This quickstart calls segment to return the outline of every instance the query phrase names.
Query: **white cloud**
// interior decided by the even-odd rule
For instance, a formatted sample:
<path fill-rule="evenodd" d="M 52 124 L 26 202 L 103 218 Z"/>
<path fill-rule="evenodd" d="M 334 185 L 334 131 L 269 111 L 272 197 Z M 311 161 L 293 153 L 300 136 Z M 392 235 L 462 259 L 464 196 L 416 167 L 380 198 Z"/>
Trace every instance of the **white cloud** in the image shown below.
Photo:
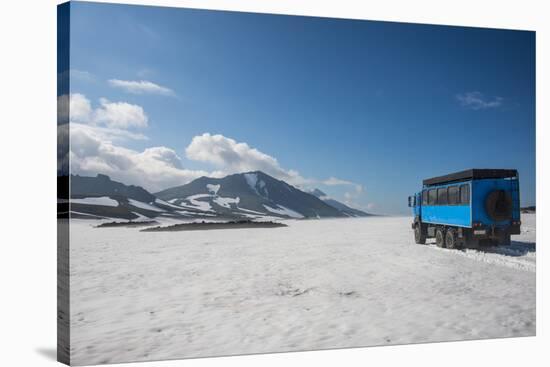
<path fill-rule="evenodd" d="M 275 158 L 256 149 L 251 147 L 246 142 L 237 142 L 233 139 L 224 136 L 219 134 L 215 135 L 206 133 L 194 137 L 189 145 L 186 149 L 186 155 L 189 159 L 213 164 L 227 174 L 232 173 L 260 170 L 279 179 L 284 180 L 294 185 L 303 185 L 312 182 L 303 177 L 296 171 L 283 169 Z"/>
<path fill-rule="evenodd" d="M 355 184 L 351 182 L 346 180 L 339 179 L 334 177 L 330 177 L 330 178 L 325 180 L 322 182 L 323 184 L 328 186 L 345 185 L 353 185 Z"/>
<path fill-rule="evenodd" d="M 456 97 L 462 106 L 473 110 L 477 110 L 493 108 L 496 108 L 502 105 L 503 98 L 497 96 L 490 99 L 486 98 L 482 93 L 477 91 L 467 92 L 462 94 L 458 94 Z"/>
<path fill-rule="evenodd" d="M 353 208 L 362 209 L 364 209 L 364 207 L 358 203 L 363 196 L 364 191 L 364 187 L 362 185 L 350 182 L 349 184 L 355 189 L 353 191 L 349 191 L 344 193 L 344 203 L 349 206 Z M 367 209 L 371 209 L 368 207 L 367 205 Z"/>
<path fill-rule="evenodd" d="M 183 169 L 180 158 L 174 150 L 162 146 L 148 148 L 142 151 L 138 151 L 119 146 L 108 140 L 103 139 L 97 135 L 97 130 L 91 129 L 87 126 L 82 124 L 71 124 L 71 174 L 94 175 L 101 173 L 108 175 L 114 180 L 129 184 L 140 185 L 153 193 L 166 188 L 184 184 L 201 176 L 210 175 L 207 171 Z"/>
<path fill-rule="evenodd" d="M 148 140 L 148 137 L 143 134 L 123 129 L 105 127 L 75 122 L 74 121 L 70 123 L 71 129 L 74 127 L 80 130 L 86 130 L 88 134 L 93 136 L 97 139 L 110 142 L 119 142 L 127 140 Z"/>
<path fill-rule="evenodd" d="M 68 130 L 70 135 L 71 143 L 70 159 L 71 173 L 85 175 L 107 174 L 113 179 L 128 184 L 140 185 L 153 192 L 170 187 L 184 184 L 203 175 L 208 175 L 207 171 L 183 169 L 180 158 L 174 150 L 163 146 L 146 148 L 142 152 L 120 146 L 121 142 L 128 140 L 145 140 L 146 136 L 131 130 L 147 127 L 148 118 L 142 107 L 124 102 L 111 102 L 102 98 L 98 107 L 94 109 L 90 101 L 82 94 L 74 93 L 69 96 L 60 96 L 57 107 L 62 110 L 70 106 L 71 123 L 69 129 L 59 129 L 60 137 Z M 67 157 L 58 153 L 58 159 L 60 167 L 66 161 Z"/>
<path fill-rule="evenodd" d="M 135 81 L 131 81 L 116 79 L 111 79 L 107 82 L 113 87 L 122 89 L 128 92 L 134 94 L 158 94 L 162 95 L 173 96 L 174 92 L 171 89 L 146 80 Z"/>
<path fill-rule="evenodd" d="M 321 183 L 328 186 L 353 186 L 355 190 L 356 194 L 360 194 L 364 191 L 364 187 L 361 185 L 347 180 L 343 180 L 335 177 L 330 177 L 330 178 L 323 181 Z"/>
<path fill-rule="evenodd" d="M 205 171 L 183 170 L 180 158 L 174 150 L 166 147 L 151 147 L 140 152 L 120 146 L 121 142 L 128 140 L 146 140 L 147 136 L 131 130 L 147 127 L 148 117 L 141 107 L 124 102 L 111 102 L 105 99 L 100 99 L 100 106 L 94 109 L 88 99 L 82 94 L 74 93 L 69 96 L 61 96 L 58 101 L 58 108 L 62 111 L 70 105 L 71 122 L 69 129 L 60 129 L 58 134 L 61 138 L 69 131 L 71 144 L 70 159 L 71 173 L 86 175 L 106 174 L 115 180 L 130 184 L 140 185 L 151 191 L 157 191 L 168 187 L 185 184 L 191 180 L 209 174 Z M 61 171 L 68 157 L 58 152 L 58 164 Z"/>
<path fill-rule="evenodd" d="M 148 124 L 148 118 L 141 106 L 136 105 L 124 102 L 111 102 L 104 98 L 100 98 L 100 107 L 95 110 L 93 121 L 97 124 L 102 124 L 110 128 L 119 128 L 123 129 L 136 128 L 145 128 Z"/>
<path fill-rule="evenodd" d="M 91 105 L 89 100 L 83 95 L 79 93 L 73 93 L 69 95 L 66 94 L 59 96 L 57 102 L 58 123 L 64 123 L 68 122 L 68 119 L 75 121 L 89 121 L 92 111 Z"/>
<path fill-rule="evenodd" d="M 282 168 L 277 159 L 254 148 L 243 142 L 238 142 L 222 135 L 213 135 L 206 133 L 194 137 L 185 150 L 186 157 L 191 160 L 208 163 L 216 167 L 214 171 L 184 169 L 182 160 L 174 150 L 163 146 L 151 147 L 139 152 L 122 146 L 123 142 L 129 140 L 147 140 L 146 136 L 134 130 L 147 127 L 148 117 L 140 106 L 122 102 L 111 102 L 102 98 L 98 107 L 94 108 L 89 100 L 83 94 L 75 93 L 70 96 L 60 96 L 58 108 L 62 110 L 70 103 L 71 119 L 70 129 L 71 143 L 71 172 L 75 174 L 92 175 L 99 173 L 107 174 L 116 180 L 129 184 L 139 185 L 153 192 L 174 186 L 181 185 L 201 176 L 222 177 L 228 174 L 259 170 L 291 184 L 302 188 L 322 184 L 333 186 L 338 185 L 350 185 L 354 187 L 353 198 L 357 197 L 363 190 L 362 186 L 352 182 L 332 177 L 326 180 L 320 180 L 303 177 L 298 171 Z M 59 156 L 60 165 L 66 160 L 66 156 Z"/>
<path fill-rule="evenodd" d="M 63 95 L 58 98 L 58 116 L 62 118 L 70 114 L 70 121 L 113 130 L 116 135 L 131 135 L 126 131 L 127 129 L 144 128 L 148 126 L 148 117 L 141 106 L 132 104 L 125 102 L 111 102 L 104 98 L 100 98 L 100 106 L 94 109 L 90 101 L 85 95 L 78 93 L 73 93 L 69 95 Z M 143 136 L 139 137 L 136 135 L 134 136 L 142 140 Z"/>
<path fill-rule="evenodd" d="M 70 119 L 73 121 L 88 121 L 90 118 L 92 113 L 92 109 L 90 101 L 83 95 L 78 93 L 72 93 L 70 96 L 70 102 L 69 107 Z"/>
<path fill-rule="evenodd" d="M 143 153 L 140 153 L 146 158 L 162 162 L 170 166 L 178 169 L 182 169 L 181 159 L 174 150 L 162 146 L 160 147 L 154 147 L 145 149 Z"/>
<path fill-rule="evenodd" d="M 185 152 L 188 159 L 212 164 L 218 168 L 217 175 L 222 176 L 227 174 L 251 171 L 262 171 L 276 178 L 291 184 L 302 188 L 325 184 L 329 186 L 345 185 L 349 185 L 354 187 L 356 193 L 360 193 L 364 190 L 362 186 L 352 182 L 334 177 L 324 180 L 303 177 L 298 171 L 291 169 L 284 169 L 275 158 L 256 149 L 243 142 L 238 142 L 233 139 L 224 136 L 220 134 L 213 134 L 205 133 L 194 137 Z"/>
<path fill-rule="evenodd" d="M 204 134 L 193 138 L 185 152 L 188 159 L 213 164 L 219 168 L 213 171 L 184 169 L 180 156 L 172 149 L 162 146 L 148 148 L 140 152 L 120 146 L 116 141 L 131 138 L 128 131 L 103 128 L 77 123 L 71 123 L 71 170 L 73 174 L 92 175 L 99 173 L 107 174 L 113 179 L 129 184 L 139 185 L 153 192 L 187 183 L 201 176 L 221 177 L 234 173 L 259 170 L 298 187 L 317 185 L 323 181 L 303 177 L 296 171 L 283 169 L 276 159 L 251 147 L 245 143 L 239 143 L 232 139 L 219 135 Z M 355 191 L 345 194 L 347 204 L 352 204 L 359 197 L 363 190 L 362 186 L 343 180 L 339 180 L 355 187 Z M 337 179 L 330 181 L 335 185 Z"/>

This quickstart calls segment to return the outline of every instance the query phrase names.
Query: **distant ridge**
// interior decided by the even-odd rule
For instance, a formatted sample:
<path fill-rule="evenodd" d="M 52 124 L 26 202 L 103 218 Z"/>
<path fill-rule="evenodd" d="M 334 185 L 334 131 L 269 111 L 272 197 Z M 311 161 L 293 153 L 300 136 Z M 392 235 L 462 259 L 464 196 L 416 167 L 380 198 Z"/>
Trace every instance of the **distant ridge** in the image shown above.
<path fill-rule="evenodd" d="M 318 189 L 311 190 L 311 194 L 317 197 L 322 200 L 329 205 L 337 209 L 341 212 L 351 217 L 362 217 L 370 216 L 374 215 L 360 210 L 352 208 L 338 201 L 328 197 L 325 193 Z"/>
<path fill-rule="evenodd" d="M 323 192 L 317 189 L 308 193 L 260 171 L 254 171 L 229 175 L 222 178 L 200 177 L 184 185 L 174 187 L 152 194 L 140 186 L 128 185 L 112 180 L 106 175 L 99 174 L 95 177 L 87 176 L 71 175 L 70 180 L 71 195 L 70 202 L 71 216 L 77 218 L 120 218 L 128 220 L 149 220 L 156 217 L 189 218 L 266 220 L 276 218 L 284 219 L 353 217 L 366 216 L 370 214 L 349 207 L 337 201 L 327 198 Z"/>
<path fill-rule="evenodd" d="M 248 216 L 257 213 L 270 216 L 293 218 L 308 218 L 341 217 L 346 215 L 311 194 L 304 192 L 285 182 L 274 178 L 260 171 L 253 171 L 244 173 L 234 174 L 221 178 L 201 177 L 187 184 L 161 191 L 155 194 L 158 198 L 180 205 L 196 205 L 196 200 L 205 203 L 218 213 L 225 214 L 233 213 Z"/>

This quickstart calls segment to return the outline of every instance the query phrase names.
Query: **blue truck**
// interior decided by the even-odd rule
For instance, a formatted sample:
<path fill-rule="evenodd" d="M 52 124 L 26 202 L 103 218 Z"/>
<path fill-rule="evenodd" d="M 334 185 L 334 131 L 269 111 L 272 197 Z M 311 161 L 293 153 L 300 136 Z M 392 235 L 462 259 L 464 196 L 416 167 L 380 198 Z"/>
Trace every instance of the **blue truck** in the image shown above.
<path fill-rule="evenodd" d="M 423 189 L 408 198 L 408 204 L 412 209 L 414 217 L 412 225 L 415 242 L 419 244 L 425 244 L 427 238 L 435 238 L 437 246 L 449 248 L 476 248 L 486 245 L 506 245 L 510 243 L 510 235 L 520 234 L 520 208 L 519 179 L 517 169 L 471 169 L 423 180 Z"/>

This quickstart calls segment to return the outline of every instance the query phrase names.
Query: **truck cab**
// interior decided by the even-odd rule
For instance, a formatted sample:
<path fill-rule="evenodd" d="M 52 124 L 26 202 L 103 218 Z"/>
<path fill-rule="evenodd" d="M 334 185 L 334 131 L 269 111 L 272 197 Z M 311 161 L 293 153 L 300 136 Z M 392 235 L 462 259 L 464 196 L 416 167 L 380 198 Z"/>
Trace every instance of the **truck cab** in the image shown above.
<path fill-rule="evenodd" d="M 423 180 L 422 190 L 409 197 L 408 203 L 414 217 L 412 227 L 416 243 L 423 244 L 429 238 L 435 238 L 438 246 L 447 248 L 476 247 L 484 245 L 506 245 L 510 243 L 511 235 L 520 234 L 520 210 L 519 179 L 517 170 L 511 169 L 471 169 Z"/>

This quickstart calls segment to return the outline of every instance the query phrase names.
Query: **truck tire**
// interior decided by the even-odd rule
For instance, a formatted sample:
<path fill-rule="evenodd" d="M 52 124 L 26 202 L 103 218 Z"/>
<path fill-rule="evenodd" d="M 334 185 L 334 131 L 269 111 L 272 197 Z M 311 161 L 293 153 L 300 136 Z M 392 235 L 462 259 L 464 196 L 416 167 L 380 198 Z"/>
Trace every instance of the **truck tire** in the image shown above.
<path fill-rule="evenodd" d="M 423 227 L 421 223 L 416 223 L 414 229 L 414 235 L 415 243 L 418 244 L 425 244 L 426 242 L 426 231 L 421 227 Z"/>
<path fill-rule="evenodd" d="M 507 220 L 511 219 L 512 215 L 512 211 L 513 203 L 510 193 L 503 190 L 494 190 L 487 195 L 485 202 L 485 208 L 488 216 L 493 220 L 498 222 Z"/>
<path fill-rule="evenodd" d="M 436 245 L 441 248 L 444 248 L 445 246 L 445 236 L 444 229 L 442 228 L 437 228 L 435 234 L 436 241 Z"/>
<path fill-rule="evenodd" d="M 461 247 L 458 242 L 458 239 L 457 235 L 456 230 L 452 228 L 450 228 L 446 231 L 445 238 L 445 244 L 446 248 L 452 249 L 456 249 Z"/>

